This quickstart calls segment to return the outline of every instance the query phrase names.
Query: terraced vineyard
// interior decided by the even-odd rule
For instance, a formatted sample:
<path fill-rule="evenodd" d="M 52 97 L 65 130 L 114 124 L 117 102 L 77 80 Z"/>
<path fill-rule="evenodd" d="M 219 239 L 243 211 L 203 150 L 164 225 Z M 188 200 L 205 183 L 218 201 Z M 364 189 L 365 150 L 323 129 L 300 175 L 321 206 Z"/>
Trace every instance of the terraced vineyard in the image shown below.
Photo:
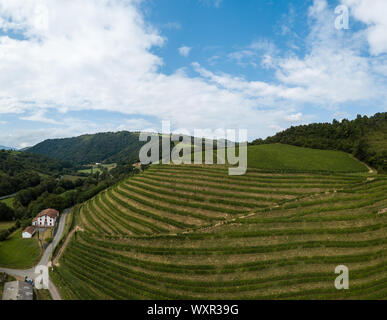
<path fill-rule="evenodd" d="M 76 224 L 81 228 L 72 238 L 52 276 L 65 298 L 70 299 L 352 299 L 387 299 L 387 213 L 382 213 L 387 206 L 387 177 L 364 174 L 316 174 L 310 173 L 278 174 L 251 169 L 246 176 L 229 177 L 225 167 L 209 166 L 153 166 L 144 173 L 121 183 L 97 196 L 77 209 L 75 213 Z M 350 269 L 350 290 L 339 291 L 334 288 L 335 267 L 344 264 Z"/>

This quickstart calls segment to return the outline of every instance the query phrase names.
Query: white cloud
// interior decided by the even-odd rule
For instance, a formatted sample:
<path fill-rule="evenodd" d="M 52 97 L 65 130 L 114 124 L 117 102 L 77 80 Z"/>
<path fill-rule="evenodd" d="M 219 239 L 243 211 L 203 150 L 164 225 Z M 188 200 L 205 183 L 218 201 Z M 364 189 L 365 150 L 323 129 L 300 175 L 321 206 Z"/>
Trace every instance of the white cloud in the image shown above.
<path fill-rule="evenodd" d="M 266 68 L 271 66 L 272 56 L 278 54 L 278 50 L 274 44 L 270 41 L 266 39 L 256 40 L 246 47 L 228 54 L 228 58 L 236 61 L 239 65 L 244 67 L 251 66 L 256 67 L 261 66 Z"/>
<path fill-rule="evenodd" d="M 288 116 L 286 116 L 286 120 L 289 122 L 298 122 L 302 120 L 303 119 L 303 115 L 302 113 L 298 113 L 296 114 L 292 114 Z"/>
<path fill-rule="evenodd" d="M 184 57 L 188 57 L 192 49 L 191 47 L 183 46 L 178 49 L 180 55 Z"/>
<path fill-rule="evenodd" d="M 223 74 L 215 74 L 195 64 L 196 70 L 202 75 L 218 85 L 232 92 L 239 92 L 242 96 L 256 99 L 262 106 L 269 105 L 278 106 L 282 102 L 304 104 L 313 104 L 323 108 L 336 110 L 342 104 L 353 102 L 367 102 L 369 105 L 383 103 L 387 97 L 386 79 L 387 61 L 384 56 L 376 58 L 364 56 L 361 51 L 363 47 L 363 41 L 358 33 L 341 33 L 336 30 L 334 22 L 336 17 L 325 0 L 315 0 L 313 5 L 309 9 L 309 19 L 311 30 L 306 40 L 307 50 L 304 56 L 300 57 L 293 54 L 281 56 L 279 50 L 269 40 L 257 41 L 243 50 L 235 52 L 231 56 L 241 64 L 248 63 L 252 65 L 257 57 L 261 57 L 261 66 L 274 69 L 277 83 L 269 83 L 257 81 L 246 81 L 245 79 Z"/>
<path fill-rule="evenodd" d="M 171 30 L 180 30 L 182 27 L 180 23 L 178 22 L 169 22 L 165 24 L 164 23 L 163 28 L 165 28 Z"/>
<path fill-rule="evenodd" d="M 349 31 L 341 32 L 335 29 L 334 21 L 336 17 L 328 6 L 326 0 L 315 0 L 309 11 L 311 30 L 307 42 L 309 49 L 303 57 L 293 56 L 272 58 L 271 62 L 276 71 L 277 79 L 285 86 L 296 88 L 303 88 L 297 92 L 302 94 L 304 100 L 318 105 L 324 104 L 328 107 L 350 102 L 367 102 L 371 104 L 385 100 L 386 96 L 386 79 L 375 74 L 375 64 L 382 66 L 387 66 L 386 58 L 375 59 L 364 55 L 361 50 L 364 44 L 360 34 Z"/>
<path fill-rule="evenodd" d="M 19 118 L 22 120 L 39 122 L 44 123 L 46 123 L 59 125 L 62 123 L 53 119 L 48 118 L 45 116 L 46 112 L 46 110 L 40 109 L 41 110 L 37 110 L 31 114 L 27 116 L 23 116 Z"/>
<path fill-rule="evenodd" d="M 137 118 L 133 118 L 135 119 L 129 119 L 125 120 L 123 124 L 119 125 L 117 128 L 117 130 L 124 131 L 122 130 L 129 131 L 141 131 L 145 129 L 145 128 L 149 128 L 154 127 L 154 123 L 151 122 L 145 119 Z"/>
<path fill-rule="evenodd" d="M 302 59 L 294 57 L 279 60 L 277 67 L 277 77 L 281 82 L 290 86 L 296 86 L 304 89 L 300 91 L 306 101 L 318 103 L 324 102 L 331 104 L 338 104 L 347 102 L 371 99 L 382 94 L 382 88 L 376 84 L 371 72 L 371 66 L 366 58 L 359 57 L 352 51 L 344 48 L 340 51 L 323 46 L 315 47 L 312 52 Z"/>
<path fill-rule="evenodd" d="M 212 6 L 216 8 L 219 8 L 223 2 L 223 0 L 198 0 L 202 3 L 208 6 Z"/>
<path fill-rule="evenodd" d="M 257 127 L 255 117 L 264 118 L 265 111 L 256 111 L 259 106 L 259 101 L 244 96 L 242 91 L 238 92 L 217 86 L 202 77 L 189 78 L 182 70 L 171 75 L 164 75 L 158 71 L 163 61 L 151 52 L 151 47 L 163 45 L 164 40 L 157 31 L 144 22 L 134 1 L 92 0 L 85 3 L 73 0 L 66 1 L 56 0 L 42 0 L 47 9 L 48 28 L 43 30 L 35 27 L 34 8 L 21 0 L 3 0 L 0 7 L 0 15 L 4 21 L 12 20 L 14 24 L 6 26 L 23 34 L 26 39 L 22 41 L 4 36 L 0 37 L 0 101 L 0 113 L 28 113 L 23 119 L 48 122 L 52 121 L 44 117 L 44 111 L 54 109 L 64 112 L 82 110 L 106 110 L 130 115 L 137 114 L 171 120 L 176 127 L 197 128 L 211 128 L 221 125 L 225 127 Z M 271 134 L 273 130 L 259 129 L 261 134 Z M 71 134 L 80 132 L 67 127 Z"/>
<path fill-rule="evenodd" d="M 8 145 L 14 146 L 18 148 L 23 148 L 28 146 L 32 146 L 46 139 L 64 138 L 89 133 L 94 133 L 99 132 L 98 128 L 91 122 L 83 120 L 67 118 L 69 119 L 63 119 L 62 125 L 58 126 L 58 125 L 47 127 L 31 128 L 13 128 L 6 130 L 0 130 L 0 141 L 2 141 Z M 102 129 L 108 129 L 107 125 L 106 127 Z"/>
<path fill-rule="evenodd" d="M 101 132 L 112 132 L 126 130 L 134 131 L 139 130 L 144 130 L 152 124 L 144 119 L 126 119 L 124 118 L 120 121 L 107 121 L 101 124 L 97 124 L 92 121 L 79 119 L 70 117 L 64 117 L 61 121 L 59 125 L 50 126 L 51 122 L 44 122 L 45 126 L 39 126 L 38 129 L 34 128 L 12 128 L 0 131 L 0 141 L 6 143 L 6 145 L 15 146 L 18 148 L 23 148 L 28 146 L 32 146 L 46 139 L 64 138 Z"/>
<path fill-rule="evenodd" d="M 21 149 L 31 146 L 28 142 L 23 142 L 19 144 L 19 148 Z"/>
<path fill-rule="evenodd" d="M 367 25 L 366 36 L 370 46 L 370 50 L 373 55 L 378 55 L 383 53 L 387 53 L 387 1 L 383 0 L 341 0 L 343 4 L 348 6 L 351 10 L 352 16 L 356 19 L 366 24 Z"/>
<path fill-rule="evenodd" d="M 163 61 L 150 49 L 164 44 L 165 40 L 160 33 L 145 22 L 137 6 L 138 0 L 90 0 L 86 2 L 75 0 L 44 0 L 36 1 L 14 0 L 2 0 L 0 4 L 0 28 L 22 35 L 24 41 L 6 36 L 0 37 L 0 113 L 23 113 L 22 119 L 56 125 L 49 129 L 29 130 L 13 130 L 12 144 L 35 143 L 44 138 L 65 136 L 123 128 L 138 128 L 145 124 L 138 120 L 114 125 L 98 126 L 92 123 L 66 118 L 66 111 L 91 110 L 105 110 L 124 114 L 171 120 L 174 126 L 188 129 L 225 127 L 250 128 L 250 137 L 269 135 L 288 124 L 289 120 L 304 121 L 308 116 L 306 111 L 300 112 L 303 104 L 332 105 L 354 101 L 385 100 L 385 84 L 375 73 L 376 68 L 383 70 L 386 65 L 385 60 L 371 61 L 359 53 L 353 46 L 354 38 L 342 39 L 329 21 L 335 17 L 330 13 L 322 0 L 318 0 L 310 13 L 312 31 L 307 41 L 308 52 L 303 58 L 292 55 L 284 57 L 271 47 L 271 43 L 257 42 L 247 49 L 265 53 L 263 63 L 274 71 L 277 78 L 275 82 L 252 81 L 219 72 L 212 72 L 194 63 L 197 76 L 189 77 L 182 69 L 168 76 L 160 71 Z M 63 113 L 63 119 L 51 119 L 45 115 L 54 109 Z M 7 139 L 6 133 L 0 133 L 0 139 Z M 36 20 L 36 11 L 40 12 L 40 19 Z"/>

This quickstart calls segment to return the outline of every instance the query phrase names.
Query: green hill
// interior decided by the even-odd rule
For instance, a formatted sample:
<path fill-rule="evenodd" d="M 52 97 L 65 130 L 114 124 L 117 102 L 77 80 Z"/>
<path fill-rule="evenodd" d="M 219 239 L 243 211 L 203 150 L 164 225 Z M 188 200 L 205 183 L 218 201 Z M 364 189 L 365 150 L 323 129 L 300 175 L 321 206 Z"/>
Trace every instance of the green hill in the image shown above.
<path fill-rule="evenodd" d="M 339 162 L 339 171 L 348 166 L 348 171 L 365 170 L 363 166 L 343 153 L 317 152 L 285 146 L 252 147 L 252 164 L 260 169 L 250 168 L 246 176 L 228 176 L 226 166 L 182 166 L 154 165 L 142 174 L 122 181 L 74 210 L 74 225 L 78 227 L 52 274 L 53 279 L 65 299 L 377 299 L 386 298 L 387 264 L 386 238 L 387 215 L 382 213 L 387 206 L 387 176 L 349 173 L 273 172 L 272 167 L 280 166 L 295 169 L 338 169 L 329 163 L 324 164 L 320 156 Z M 334 286 L 335 267 L 344 264 L 349 267 L 351 274 L 351 290 L 337 291 Z M 295 162 L 298 153 L 299 159 L 312 157 L 311 168 L 306 161 Z M 279 155 L 289 148 L 288 157 L 283 160 Z"/>
<path fill-rule="evenodd" d="M 255 145 L 273 143 L 279 143 L 325 150 L 340 150 L 352 154 L 357 158 L 365 162 L 379 171 L 387 172 L 387 113 L 378 113 L 372 117 L 362 116 L 359 115 L 355 120 L 349 121 L 345 119 L 340 122 L 334 120 L 332 124 L 328 123 L 318 123 L 294 127 L 288 129 L 264 140 L 258 139 L 251 143 Z"/>
<path fill-rule="evenodd" d="M 349 154 L 341 151 L 312 149 L 281 144 L 264 144 L 262 145 L 252 145 L 248 146 L 247 159 L 248 168 L 253 168 L 257 169 L 270 170 L 277 172 L 341 172 L 345 173 L 362 172 L 366 172 L 370 170 L 366 165 Z M 218 157 L 224 162 L 224 155 L 227 159 L 228 150 L 223 149 L 213 151 L 213 164 L 219 163 Z M 196 154 L 192 153 L 185 157 L 193 163 Z M 203 164 L 205 161 L 205 152 L 201 152 Z M 237 154 L 239 154 L 237 146 Z M 235 153 L 233 148 L 233 153 Z"/>
<path fill-rule="evenodd" d="M 343 152 L 335 151 L 318 150 L 306 148 L 297 147 L 289 145 L 273 144 L 268 145 L 252 146 L 248 147 L 248 167 L 253 168 L 284 171 L 299 171 L 304 172 L 308 171 L 335 172 L 364 172 L 368 170 L 364 164 L 353 158 L 348 154 Z"/>
<path fill-rule="evenodd" d="M 70 162 L 76 165 L 83 165 L 100 162 L 108 163 L 133 162 L 138 161 L 138 154 L 143 142 L 140 142 L 138 133 L 124 132 L 116 133 L 102 133 L 87 135 L 71 138 L 47 140 L 32 147 L 27 150 L 28 153 L 41 154 L 52 158 Z"/>

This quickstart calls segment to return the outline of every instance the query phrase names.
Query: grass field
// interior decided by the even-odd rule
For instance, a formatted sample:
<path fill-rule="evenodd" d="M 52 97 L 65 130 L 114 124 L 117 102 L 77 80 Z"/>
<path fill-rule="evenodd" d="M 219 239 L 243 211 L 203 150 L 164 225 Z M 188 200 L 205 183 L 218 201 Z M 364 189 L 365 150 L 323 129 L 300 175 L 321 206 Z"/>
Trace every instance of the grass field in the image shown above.
<path fill-rule="evenodd" d="M 51 228 L 47 228 L 45 232 L 44 231 L 44 235 L 43 238 L 45 242 L 52 241 L 53 235 L 53 231 L 55 231 Z"/>
<path fill-rule="evenodd" d="M 96 167 L 92 169 L 86 169 L 78 170 L 78 173 L 91 174 L 92 170 L 93 172 L 93 174 L 98 172 L 101 173 L 102 173 L 102 170 L 99 168 Z"/>
<path fill-rule="evenodd" d="M 387 298 L 387 227 L 387 214 L 379 214 L 387 205 L 387 177 L 337 172 L 333 173 L 271 173 L 270 162 L 252 153 L 253 164 L 262 163 L 267 171 L 251 168 L 246 176 L 231 177 L 227 175 L 227 168 L 218 166 L 153 166 L 142 174 L 122 182 L 83 204 L 74 214 L 75 223 L 83 230 L 76 232 L 51 275 L 65 299 L 376 299 Z M 338 163 L 340 171 L 365 171 L 363 165 L 339 152 L 324 156 Z M 350 291 L 337 291 L 334 286 L 336 266 L 343 264 L 350 268 Z M 323 155 L 317 152 L 313 164 L 290 157 L 285 166 L 295 171 L 309 164 L 316 171 L 334 170 L 332 164 L 316 164 Z"/>
<path fill-rule="evenodd" d="M 10 197 L 12 198 L 3 199 L 5 200 L 0 200 L 0 201 L 4 203 L 11 208 L 15 208 L 14 207 L 13 203 L 14 197 Z"/>
<path fill-rule="evenodd" d="M 91 166 L 93 166 L 93 170 L 91 169 L 86 169 L 78 170 L 78 173 L 82 173 L 91 174 L 92 170 L 93 172 L 94 173 L 98 173 L 96 172 L 102 173 L 102 171 L 98 166 L 94 165 Z M 102 167 L 107 169 L 109 171 L 117 166 L 116 165 L 115 163 L 112 164 L 101 164 Z"/>
<path fill-rule="evenodd" d="M 364 164 L 348 154 L 340 151 L 319 150 L 280 144 L 267 144 L 269 145 L 248 146 L 247 168 L 252 168 L 277 172 L 299 172 L 344 173 L 367 172 L 368 168 Z M 219 163 L 217 159 L 218 155 L 221 159 L 228 158 L 226 149 L 220 149 L 214 152 L 214 164 Z M 193 164 L 194 153 L 184 158 Z M 203 164 L 205 159 L 205 153 L 202 151 Z"/>
<path fill-rule="evenodd" d="M 22 239 L 22 231 L 18 230 L 5 241 L 0 242 L 0 267 L 8 268 L 21 269 L 26 269 L 31 267 L 38 263 L 39 259 L 41 255 L 41 250 L 38 242 L 35 238 L 29 239 Z"/>
<path fill-rule="evenodd" d="M 335 151 L 318 150 L 278 144 L 269 145 L 253 146 L 248 148 L 248 167 L 272 170 L 282 170 L 287 171 L 291 170 L 304 172 L 309 171 L 345 172 L 365 172 L 369 170 L 359 161 L 350 157 L 349 155 L 343 152 Z"/>

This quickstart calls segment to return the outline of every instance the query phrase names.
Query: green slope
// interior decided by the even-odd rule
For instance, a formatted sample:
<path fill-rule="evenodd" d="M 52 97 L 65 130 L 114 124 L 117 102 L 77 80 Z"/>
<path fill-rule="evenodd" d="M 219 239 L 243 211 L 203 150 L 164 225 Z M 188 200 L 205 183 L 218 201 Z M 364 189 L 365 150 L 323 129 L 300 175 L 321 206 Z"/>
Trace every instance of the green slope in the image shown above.
<path fill-rule="evenodd" d="M 71 138 L 47 140 L 32 147 L 27 150 L 28 153 L 40 154 L 64 161 L 68 161 L 77 165 L 84 165 L 99 162 L 112 163 L 137 161 L 139 151 L 144 142 L 139 142 L 139 137 L 137 133 L 125 132 L 119 132 L 115 133 L 102 133 L 87 135 Z"/>
<path fill-rule="evenodd" d="M 248 167 L 253 168 L 273 170 L 294 171 L 300 171 L 309 172 L 316 171 L 339 172 L 364 172 L 368 171 L 365 165 L 344 152 L 334 151 L 319 150 L 297 147 L 289 145 L 275 144 L 269 144 L 271 145 L 252 146 L 248 147 Z"/>

